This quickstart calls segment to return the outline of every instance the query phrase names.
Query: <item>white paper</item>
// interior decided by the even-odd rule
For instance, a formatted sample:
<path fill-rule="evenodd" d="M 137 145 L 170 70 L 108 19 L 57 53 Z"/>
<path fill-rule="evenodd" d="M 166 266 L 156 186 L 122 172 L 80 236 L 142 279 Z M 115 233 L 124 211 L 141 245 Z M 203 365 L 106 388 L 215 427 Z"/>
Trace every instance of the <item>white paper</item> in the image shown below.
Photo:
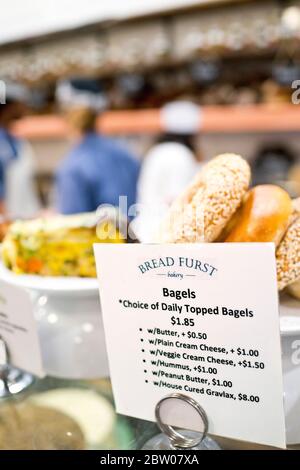
<path fill-rule="evenodd" d="M 281 353 L 274 244 L 239 244 L 118 245 L 100 244 L 95 245 L 95 252 L 111 377 L 117 411 L 122 414 L 153 421 L 155 405 L 163 397 L 173 392 L 178 392 L 193 397 L 206 411 L 209 421 L 209 432 L 216 435 L 285 448 L 285 434 Z M 164 419 L 170 424 L 200 431 L 199 419 L 190 413 L 176 412 L 174 405 Z M 178 299 L 171 297 L 172 290 Z M 205 314 L 204 308 L 212 310 Z"/>
<path fill-rule="evenodd" d="M 0 335 L 5 342 L 9 356 L 9 364 L 40 377 L 45 375 L 43 369 L 36 321 L 34 317 L 33 309 L 29 293 L 22 288 L 10 285 L 4 281 L 0 280 Z M 2 354 L 0 359 L 4 360 Z"/>

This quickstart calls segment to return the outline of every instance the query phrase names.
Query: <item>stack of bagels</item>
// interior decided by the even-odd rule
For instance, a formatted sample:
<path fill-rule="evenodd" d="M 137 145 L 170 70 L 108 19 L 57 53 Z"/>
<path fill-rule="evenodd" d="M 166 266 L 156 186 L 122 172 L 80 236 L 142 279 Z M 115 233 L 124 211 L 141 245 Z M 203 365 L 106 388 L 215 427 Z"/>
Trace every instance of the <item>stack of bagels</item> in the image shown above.
<path fill-rule="evenodd" d="M 159 241 L 163 243 L 227 242 L 273 242 L 276 246 L 277 274 L 279 290 L 287 289 L 292 295 L 300 299 L 300 198 L 292 200 L 286 191 L 275 185 L 260 185 L 249 189 L 251 173 L 248 163 L 238 155 L 232 154 L 224 154 L 216 157 L 206 164 L 182 195 L 173 203 L 159 232 Z"/>

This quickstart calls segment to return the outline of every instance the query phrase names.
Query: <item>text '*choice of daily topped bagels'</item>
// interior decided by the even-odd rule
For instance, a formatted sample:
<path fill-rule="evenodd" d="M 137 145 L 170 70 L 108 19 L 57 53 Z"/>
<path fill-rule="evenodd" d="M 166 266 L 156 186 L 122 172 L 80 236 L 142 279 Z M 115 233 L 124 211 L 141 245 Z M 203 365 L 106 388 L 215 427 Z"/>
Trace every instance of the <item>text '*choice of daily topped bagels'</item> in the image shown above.
<path fill-rule="evenodd" d="M 207 164 L 202 169 L 187 189 L 172 205 L 166 220 L 162 226 L 159 238 L 160 242 L 175 243 L 211 242 L 215 241 L 240 205 L 247 190 L 250 182 L 250 168 L 247 162 L 238 155 L 232 154 L 223 154 L 213 159 Z"/>

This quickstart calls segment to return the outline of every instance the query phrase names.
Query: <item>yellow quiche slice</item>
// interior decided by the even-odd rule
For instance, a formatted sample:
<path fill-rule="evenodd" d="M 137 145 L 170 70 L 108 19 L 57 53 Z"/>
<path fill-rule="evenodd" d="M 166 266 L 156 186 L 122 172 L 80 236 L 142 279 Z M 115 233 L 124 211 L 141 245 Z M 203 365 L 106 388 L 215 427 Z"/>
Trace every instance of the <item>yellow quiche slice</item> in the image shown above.
<path fill-rule="evenodd" d="M 36 274 L 44 276 L 67 276 L 96 277 L 96 271 L 92 244 L 101 242 L 106 243 L 122 243 L 126 241 L 125 237 L 117 227 L 115 221 L 108 217 L 101 217 L 96 213 L 84 213 L 70 216 L 59 215 L 47 218 L 41 218 L 28 221 L 16 221 L 10 227 L 4 239 L 2 246 L 2 260 L 7 267 L 17 274 Z"/>

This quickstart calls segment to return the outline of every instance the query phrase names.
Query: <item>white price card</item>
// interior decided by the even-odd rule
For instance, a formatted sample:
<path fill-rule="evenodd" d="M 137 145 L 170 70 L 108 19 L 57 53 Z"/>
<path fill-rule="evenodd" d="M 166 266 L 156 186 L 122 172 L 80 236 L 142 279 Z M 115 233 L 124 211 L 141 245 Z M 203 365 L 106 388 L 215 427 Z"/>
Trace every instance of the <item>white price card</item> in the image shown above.
<path fill-rule="evenodd" d="M 9 364 L 40 377 L 45 375 L 43 370 L 41 352 L 38 335 L 37 324 L 34 315 L 32 304 L 29 293 L 22 288 L 10 285 L 4 281 L 0 280 L 0 335 L 4 340 L 9 356 L 8 360 Z M 0 353 L 0 362 L 3 363 L 5 358 L 5 350 Z"/>
<path fill-rule="evenodd" d="M 285 448 L 285 423 L 283 403 L 283 386 L 275 257 L 274 244 L 217 244 L 141 245 L 98 244 L 94 245 L 111 377 L 117 411 L 122 414 L 151 421 L 155 420 L 154 412 L 157 401 L 173 392 L 181 393 L 193 397 L 204 409 L 209 419 L 209 433 L 230 438 Z M 173 412 L 166 418 L 169 424 L 193 430 L 200 430 L 196 419 L 186 413 Z"/>

